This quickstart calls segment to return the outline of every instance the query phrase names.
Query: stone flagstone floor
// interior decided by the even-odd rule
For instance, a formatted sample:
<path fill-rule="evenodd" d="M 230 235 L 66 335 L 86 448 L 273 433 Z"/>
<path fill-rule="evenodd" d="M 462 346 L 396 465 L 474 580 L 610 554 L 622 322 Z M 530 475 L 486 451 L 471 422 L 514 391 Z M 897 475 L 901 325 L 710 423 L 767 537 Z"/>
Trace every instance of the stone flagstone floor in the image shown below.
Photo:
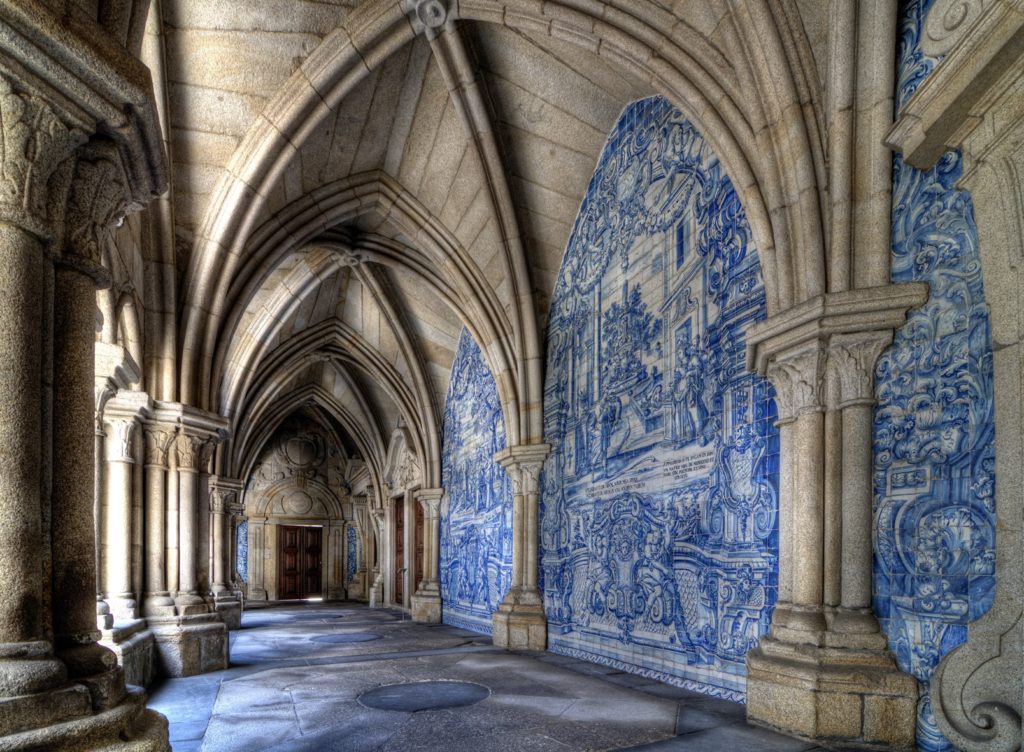
<path fill-rule="evenodd" d="M 743 707 L 609 668 L 549 653 L 516 653 L 493 648 L 488 637 L 448 626 L 413 624 L 397 610 L 370 609 L 360 604 L 288 604 L 246 610 L 241 631 L 232 632 L 230 669 L 189 678 L 167 680 L 151 689 L 151 706 L 168 716 L 174 752 L 372 752 L 440 751 L 447 752 L 568 752 L 578 750 L 743 750 L 747 752 L 806 752 L 820 749 L 815 745 L 745 725 Z M 414 686 L 411 706 L 392 685 L 426 681 L 469 682 L 477 687 L 446 686 L 434 696 Z M 382 687 L 374 694 L 384 702 L 364 702 L 399 709 L 374 709 L 359 702 L 360 694 Z M 426 704 L 435 708 L 409 712 Z"/>

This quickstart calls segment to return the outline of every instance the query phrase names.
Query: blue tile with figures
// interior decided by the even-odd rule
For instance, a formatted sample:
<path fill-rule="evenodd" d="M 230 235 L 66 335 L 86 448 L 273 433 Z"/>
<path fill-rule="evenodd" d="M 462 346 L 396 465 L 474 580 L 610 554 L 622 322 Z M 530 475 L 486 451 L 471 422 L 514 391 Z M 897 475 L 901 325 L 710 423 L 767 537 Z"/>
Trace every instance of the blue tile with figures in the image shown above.
<path fill-rule="evenodd" d="M 491 615 L 510 587 L 512 558 L 512 501 L 511 482 L 506 472 L 494 460 L 494 455 L 506 446 L 504 420 L 495 382 L 478 346 L 465 328 L 459 341 L 452 369 L 443 422 L 442 479 L 445 493 L 441 508 L 440 555 L 440 578 L 444 623 L 490 634 Z"/>
<path fill-rule="evenodd" d="M 745 370 L 745 330 L 765 315 L 765 298 L 758 258 L 744 212 L 732 184 L 697 130 L 666 100 L 657 96 L 627 106 L 607 142 L 574 226 L 553 295 L 546 342 L 545 438 L 553 447 L 542 478 L 542 575 L 551 649 L 734 699 L 743 699 L 745 654 L 767 630 L 777 591 L 778 440 L 771 384 Z"/>
<path fill-rule="evenodd" d="M 930 300 L 912 313 L 877 366 L 874 438 L 875 502 L 875 576 L 874 605 L 901 669 L 922 680 L 917 737 L 919 748 L 936 751 L 953 749 L 937 728 L 931 709 L 928 683 L 941 657 L 966 639 L 968 621 L 978 618 L 990 607 L 994 594 L 995 517 L 994 498 L 994 418 L 991 341 L 971 198 L 954 187 L 962 171 L 960 155 L 950 151 L 928 173 L 905 165 L 897 155 L 894 164 L 892 281 L 928 281 Z M 897 103 L 903 105 L 938 62 L 923 55 L 919 44 L 925 17 L 934 0 L 912 0 L 902 2 L 899 33 Z"/>

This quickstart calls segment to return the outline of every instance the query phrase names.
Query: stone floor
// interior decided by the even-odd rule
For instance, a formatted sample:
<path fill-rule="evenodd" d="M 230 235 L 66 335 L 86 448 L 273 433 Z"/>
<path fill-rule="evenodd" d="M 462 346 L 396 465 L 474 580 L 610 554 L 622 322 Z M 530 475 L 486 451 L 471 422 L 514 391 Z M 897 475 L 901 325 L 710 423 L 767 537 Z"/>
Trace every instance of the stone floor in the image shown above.
<path fill-rule="evenodd" d="M 168 717 L 174 752 L 256 752 L 263 749 L 278 752 L 390 752 L 422 750 L 493 752 L 597 750 L 743 750 L 747 752 L 802 752 L 819 749 L 814 745 L 745 725 L 743 706 L 709 697 L 608 668 L 548 653 L 512 653 L 494 648 L 487 637 L 447 626 L 413 624 L 398 611 L 368 608 L 360 604 L 300 604 L 246 610 L 241 630 L 231 634 L 231 667 L 224 671 L 165 682 L 152 688 L 150 705 Z M 389 686 L 424 681 L 466 682 L 470 684 L 404 688 Z"/>

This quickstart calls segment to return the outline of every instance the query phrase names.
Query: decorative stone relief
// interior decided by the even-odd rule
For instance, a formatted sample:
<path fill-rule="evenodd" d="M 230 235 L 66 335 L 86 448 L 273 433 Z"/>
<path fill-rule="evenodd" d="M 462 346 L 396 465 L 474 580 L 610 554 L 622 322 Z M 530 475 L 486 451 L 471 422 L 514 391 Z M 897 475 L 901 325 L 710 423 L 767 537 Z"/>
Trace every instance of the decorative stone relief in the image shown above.
<path fill-rule="evenodd" d="M 175 445 L 179 469 L 193 470 L 198 469 L 199 457 L 202 445 L 205 441 L 203 438 L 182 433 L 179 433 L 175 438 Z"/>
<path fill-rule="evenodd" d="M 766 631 L 777 592 L 778 439 L 773 385 L 745 368 L 745 330 L 766 315 L 764 288 L 749 226 L 732 184 L 697 130 L 666 100 L 657 96 L 628 106 L 613 129 L 581 207 L 556 284 L 548 327 L 545 393 L 545 439 L 553 448 L 543 471 L 541 549 L 543 585 L 550 649 L 736 700 L 744 698 L 745 655 Z M 800 404 L 813 404 L 801 385 Z"/>
<path fill-rule="evenodd" d="M 967 638 L 967 624 L 987 611 L 994 597 L 995 537 L 994 413 L 991 336 L 984 294 L 971 197 L 954 187 L 961 174 L 961 155 L 950 151 L 928 173 L 909 167 L 898 157 L 894 161 L 893 282 L 924 280 L 932 287 L 929 302 L 910 313 L 906 326 L 896 332 L 892 347 L 882 355 L 876 370 L 875 459 L 875 584 L 874 607 L 901 668 L 925 684 L 919 704 L 918 745 L 925 750 L 951 750 L 934 721 L 928 684 L 941 657 Z M 923 20 L 934 3 L 925 0 L 906 3 L 900 23 L 899 96 L 905 101 L 935 63 L 922 50 Z"/>
<path fill-rule="evenodd" d="M 925 16 L 921 41 L 921 49 L 924 54 L 933 57 L 942 57 L 957 44 L 995 0 L 936 0 Z"/>
<path fill-rule="evenodd" d="M 114 420 L 108 422 L 106 433 L 109 439 L 108 450 L 111 454 L 107 457 L 107 461 L 134 462 L 134 439 L 137 423 L 133 420 Z"/>
<path fill-rule="evenodd" d="M 441 504 L 440 551 L 440 575 L 444 622 L 485 633 L 491 633 L 491 615 L 510 587 L 512 560 L 512 486 L 508 475 L 494 460 L 494 455 L 505 446 L 505 425 L 494 379 L 471 335 L 464 329 L 461 335 L 453 364 L 443 423 L 442 480 L 445 493 Z"/>
<path fill-rule="evenodd" d="M 874 334 L 868 333 L 852 335 L 835 335 L 830 339 L 828 355 L 828 369 L 830 378 L 834 379 L 838 385 L 836 405 L 829 405 L 829 409 L 838 409 L 857 404 L 874 404 L 874 370 L 882 351 L 892 342 L 892 336 L 887 333 Z"/>
<path fill-rule="evenodd" d="M 48 182 L 61 164 L 70 157 L 73 151 L 85 141 L 85 135 L 66 126 L 46 101 L 39 97 L 16 91 L 8 79 L 0 74 L 0 207 L 0 218 L 13 223 L 47 240 L 52 234 L 48 209 Z"/>
<path fill-rule="evenodd" d="M 146 427 L 145 432 L 145 447 L 146 457 L 145 461 L 147 465 L 156 466 L 166 468 L 168 464 L 168 455 L 175 434 L 171 431 Z"/>
<path fill-rule="evenodd" d="M 65 217 L 66 239 L 62 262 L 80 269 L 97 280 L 98 286 L 105 287 L 110 284 L 109 273 L 103 268 L 102 253 L 105 244 L 111 241 L 114 231 L 122 222 L 128 212 L 138 208 L 130 202 L 128 182 L 115 147 L 111 143 L 95 147 L 90 144 L 88 153 L 77 160 L 70 189 Z"/>
<path fill-rule="evenodd" d="M 774 359 L 768 369 L 768 376 L 776 390 L 777 413 L 781 422 L 791 421 L 804 412 L 822 410 L 824 402 L 824 383 L 828 353 L 822 342 L 815 341 L 793 353 L 787 353 Z"/>

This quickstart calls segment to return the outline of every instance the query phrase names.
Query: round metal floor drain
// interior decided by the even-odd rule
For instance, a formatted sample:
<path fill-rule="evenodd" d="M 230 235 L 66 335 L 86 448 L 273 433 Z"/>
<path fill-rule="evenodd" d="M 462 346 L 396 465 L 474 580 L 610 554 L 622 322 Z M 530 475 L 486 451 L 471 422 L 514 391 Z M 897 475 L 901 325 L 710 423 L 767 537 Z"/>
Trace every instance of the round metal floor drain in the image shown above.
<path fill-rule="evenodd" d="M 422 681 L 382 686 L 367 691 L 358 696 L 358 701 L 367 708 L 412 712 L 447 709 L 471 705 L 486 699 L 491 693 L 487 687 L 472 682 L 450 681 Z"/>
<path fill-rule="evenodd" d="M 333 634 L 316 636 L 311 639 L 316 642 L 338 644 L 364 642 L 378 640 L 380 636 L 369 633 L 347 633 L 345 634 Z"/>

